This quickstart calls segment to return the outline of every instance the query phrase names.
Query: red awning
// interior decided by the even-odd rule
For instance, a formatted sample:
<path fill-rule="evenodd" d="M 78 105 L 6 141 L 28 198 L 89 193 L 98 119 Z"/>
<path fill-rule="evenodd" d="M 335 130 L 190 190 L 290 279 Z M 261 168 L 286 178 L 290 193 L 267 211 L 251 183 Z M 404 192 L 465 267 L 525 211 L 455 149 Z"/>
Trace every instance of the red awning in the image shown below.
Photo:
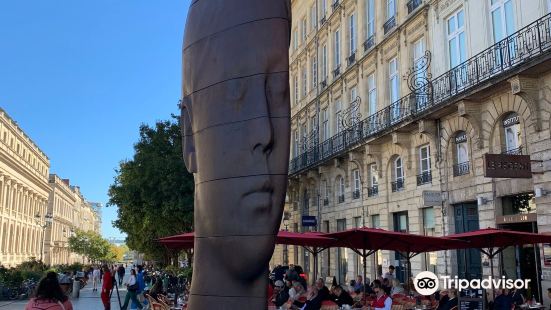
<path fill-rule="evenodd" d="M 381 229 L 369 228 L 357 228 L 344 231 L 327 234 L 326 237 L 337 239 L 339 246 L 348 247 L 353 249 L 359 253 L 359 250 L 368 250 L 372 252 L 379 250 L 388 250 L 411 253 L 418 253 L 435 251 L 459 248 L 464 248 L 466 242 L 461 240 L 438 237 L 433 237 L 399 232 L 389 231 Z"/>
<path fill-rule="evenodd" d="M 295 245 L 307 247 L 310 252 L 318 252 L 335 244 L 336 240 L 326 237 L 324 233 L 313 232 L 299 233 L 284 231 L 279 231 L 277 236 L 276 243 L 279 244 Z M 193 247 L 194 239 L 194 232 L 182 234 L 161 238 L 157 241 L 166 246 L 172 248 L 189 248 Z"/>
<path fill-rule="evenodd" d="M 492 228 L 487 228 L 474 231 L 445 236 L 448 238 L 468 241 L 470 241 L 461 248 L 500 248 L 517 245 L 544 243 L 551 243 L 551 235 L 539 234 Z"/>

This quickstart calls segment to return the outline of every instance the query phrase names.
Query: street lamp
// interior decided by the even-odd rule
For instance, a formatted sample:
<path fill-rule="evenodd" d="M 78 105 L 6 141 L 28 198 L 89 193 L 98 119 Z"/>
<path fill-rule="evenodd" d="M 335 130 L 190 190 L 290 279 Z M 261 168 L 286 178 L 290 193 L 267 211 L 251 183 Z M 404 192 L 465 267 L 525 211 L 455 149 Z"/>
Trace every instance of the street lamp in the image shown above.
<path fill-rule="evenodd" d="M 288 266 L 289 262 L 288 261 L 288 245 L 286 244 L 284 244 L 283 254 L 284 258 L 283 257 L 284 263 L 284 264 Z M 290 215 L 289 212 L 284 212 L 283 222 L 284 224 L 285 230 L 287 233 L 288 229 L 288 224 Z"/>
<path fill-rule="evenodd" d="M 53 217 L 50 213 L 46 213 L 42 219 L 42 216 L 38 212 L 35 216 L 35 220 L 37 225 L 42 229 L 42 240 L 40 252 L 40 261 L 43 262 L 44 247 L 45 239 L 45 231 L 48 226 L 52 223 Z"/>

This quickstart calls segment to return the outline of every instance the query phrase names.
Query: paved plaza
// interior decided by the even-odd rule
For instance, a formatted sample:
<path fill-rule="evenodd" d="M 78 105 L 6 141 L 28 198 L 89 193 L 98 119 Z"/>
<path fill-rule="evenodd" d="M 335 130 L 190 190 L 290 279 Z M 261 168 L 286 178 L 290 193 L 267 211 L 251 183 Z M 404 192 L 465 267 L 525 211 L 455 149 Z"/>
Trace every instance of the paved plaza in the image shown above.
<path fill-rule="evenodd" d="M 92 290 L 92 285 L 90 282 L 86 287 L 81 290 L 80 297 L 76 299 L 71 299 L 73 306 L 73 310 L 100 310 L 104 309 L 103 305 L 100 298 L 100 291 L 94 292 Z M 20 301 L 0 301 L 0 310 L 24 310 L 27 300 L 22 300 Z M 113 291 L 111 299 L 111 309 L 116 310 L 120 309 L 119 305 L 116 291 Z M 119 287 L 119 291 L 120 295 L 121 303 L 124 302 L 124 298 L 126 293 L 126 288 Z"/>

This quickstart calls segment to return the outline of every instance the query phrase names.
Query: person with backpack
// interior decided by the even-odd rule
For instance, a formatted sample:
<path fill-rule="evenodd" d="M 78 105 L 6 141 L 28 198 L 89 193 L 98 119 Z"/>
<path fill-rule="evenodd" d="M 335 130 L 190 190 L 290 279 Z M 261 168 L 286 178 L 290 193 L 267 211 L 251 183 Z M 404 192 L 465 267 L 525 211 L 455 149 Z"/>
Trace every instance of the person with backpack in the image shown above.
<path fill-rule="evenodd" d="M 25 310 L 73 310 L 72 304 L 62 290 L 59 282 L 57 273 L 53 272 L 48 272 L 46 276 L 40 281 L 33 296 L 26 305 Z"/>
<path fill-rule="evenodd" d="M 127 293 L 125 299 L 124 305 L 121 308 L 121 310 L 127 310 L 130 299 L 134 304 L 136 304 L 139 309 L 143 309 L 143 305 L 138 301 L 137 296 L 137 292 L 139 288 L 139 285 L 137 281 L 136 274 L 136 270 L 132 269 L 129 277 L 126 283 L 127 289 Z"/>

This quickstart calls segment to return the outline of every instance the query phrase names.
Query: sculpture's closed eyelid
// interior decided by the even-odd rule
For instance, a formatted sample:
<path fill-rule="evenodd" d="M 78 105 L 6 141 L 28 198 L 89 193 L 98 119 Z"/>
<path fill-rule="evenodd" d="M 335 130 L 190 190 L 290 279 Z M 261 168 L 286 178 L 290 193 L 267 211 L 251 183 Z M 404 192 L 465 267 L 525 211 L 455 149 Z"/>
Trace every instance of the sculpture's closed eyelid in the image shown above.
<path fill-rule="evenodd" d="M 245 94 L 246 87 L 245 82 L 241 79 L 234 79 L 226 82 L 227 85 L 226 90 L 226 99 L 233 101 L 238 101 L 244 98 Z"/>

